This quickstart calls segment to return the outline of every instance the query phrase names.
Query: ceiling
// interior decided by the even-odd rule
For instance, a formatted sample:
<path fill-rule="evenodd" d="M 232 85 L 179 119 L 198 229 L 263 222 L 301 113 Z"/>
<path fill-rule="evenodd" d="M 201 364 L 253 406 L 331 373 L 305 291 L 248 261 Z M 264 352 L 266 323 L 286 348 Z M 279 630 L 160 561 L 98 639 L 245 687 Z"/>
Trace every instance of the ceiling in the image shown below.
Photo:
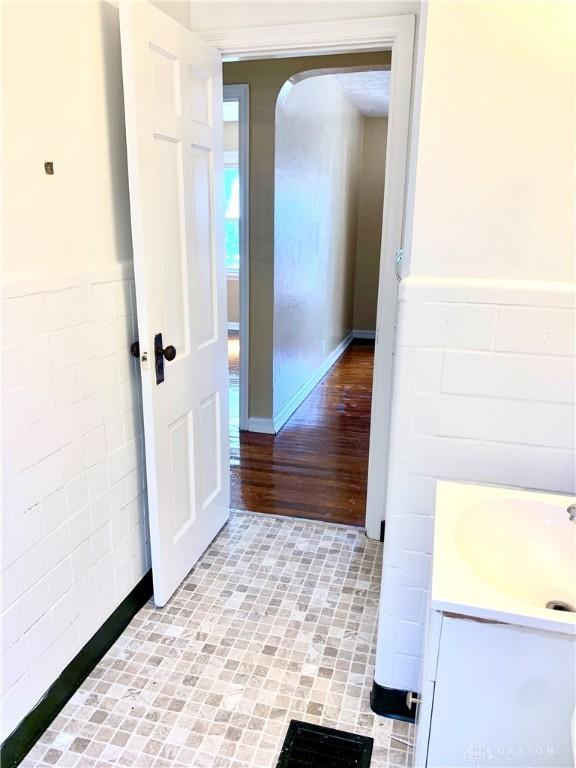
<path fill-rule="evenodd" d="M 336 82 L 340 89 L 361 114 L 367 117 L 384 117 L 388 115 L 390 85 L 390 71 L 380 70 L 376 71 L 365 71 L 353 72 L 330 75 Z"/>
<path fill-rule="evenodd" d="M 370 118 L 386 117 L 388 114 L 390 82 L 390 71 L 384 70 L 366 70 L 353 72 L 340 72 L 333 74 L 327 74 L 323 73 L 318 76 L 330 78 L 338 87 L 345 96 L 362 115 Z M 224 122 L 238 122 L 238 101 L 224 102 L 223 109 Z M 290 82 L 298 79 L 293 77 Z"/>

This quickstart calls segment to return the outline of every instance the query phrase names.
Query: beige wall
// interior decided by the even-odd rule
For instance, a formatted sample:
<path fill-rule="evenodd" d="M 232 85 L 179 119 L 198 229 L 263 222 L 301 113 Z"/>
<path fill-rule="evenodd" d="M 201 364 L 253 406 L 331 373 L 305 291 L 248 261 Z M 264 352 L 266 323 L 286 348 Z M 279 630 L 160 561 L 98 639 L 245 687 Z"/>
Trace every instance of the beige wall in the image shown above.
<path fill-rule="evenodd" d="M 293 85 L 287 84 L 279 96 L 276 112 L 275 224 L 274 235 L 274 390 L 273 394 L 274 416 L 280 414 L 301 387 L 315 375 L 325 361 L 352 329 L 358 210 L 358 187 L 363 136 L 363 118 L 346 98 L 331 77 L 311 77 Z"/>
<path fill-rule="evenodd" d="M 364 120 L 364 137 L 362 154 L 361 175 L 358 202 L 358 232 L 354 289 L 354 307 L 353 326 L 355 330 L 375 331 L 376 323 L 381 241 L 385 166 L 387 134 L 387 118 L 369 118 Z"/>
<path fill-rule="evenodd" d="M 236 278 L 229 278 L 227 280 L 227 319 L 229 323 L 239 323 L 239 280 Z"/>
<path fill-rule="evenodd" d="M 224 63 L 224 84 L 249 84 L 250 90 L 250 318 L 251 339 L 249 379 L 250 383 L 249 416 L 271 418 L 273 413 L 273 321 L 274 279 L 274 168 L 276 99 L 281 88 L 288 79 L 296 74 L 320 68 L 336 68 L 369 65 L 390 65 L 391 57 L 389 52 L 361 53 Z"/>

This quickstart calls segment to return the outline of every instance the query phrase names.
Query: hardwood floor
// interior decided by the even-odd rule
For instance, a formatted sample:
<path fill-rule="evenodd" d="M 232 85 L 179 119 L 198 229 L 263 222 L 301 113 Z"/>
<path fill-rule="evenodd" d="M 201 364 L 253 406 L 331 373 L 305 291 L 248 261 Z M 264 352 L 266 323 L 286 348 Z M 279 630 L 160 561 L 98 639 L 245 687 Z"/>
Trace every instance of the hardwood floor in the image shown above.
<path fill-rule="evenodd" d="M 363 526 L 365 521 L 365 512 L 374 346 L 370 343 L 354 342 L 276 436 L 238 431 L 239 342 L 237 333 L 231 333 L 229 338 L 230 390 L 231 420 L 230 430 L 231 452 L 231 504 L 233 508 Z"/>

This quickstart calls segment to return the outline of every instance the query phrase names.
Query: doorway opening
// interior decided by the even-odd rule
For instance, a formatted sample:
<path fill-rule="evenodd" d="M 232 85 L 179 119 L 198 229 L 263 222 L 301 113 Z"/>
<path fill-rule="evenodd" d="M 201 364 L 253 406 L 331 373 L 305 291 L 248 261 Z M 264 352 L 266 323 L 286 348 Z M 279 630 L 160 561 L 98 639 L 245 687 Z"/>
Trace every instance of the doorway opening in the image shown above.
<path fill-rule="evenodd" d="M 251 338 L 253 358 L 264 371 L 267 352 L 271 353 L 269 391 L 263 392 L 263 379 L 258 380 L 251 403 L 257 415 L 236 431 L 235 410 L 240 364 L 236 328 L 230 325 L 229 350 L 231 401 L 231 508 L 365 526 L 374 349 L 377 323 L 390 75 L 390 52 L 371 52 L 367 54 L 251 61 L 224 66 L 225 77 L 246 77 L 260 121 L 254 128 L 250 171 L 253 181 L 250 227 L 255 241 L 261 244 L 263 229 L 271 230 L 272 275 L 254 274 L 256 292 L 265 294 L 272 321 Z M 261 88 L 260 73 L 275 70 L 294 74 L 268 88 Z M 273 206 L 257 194 L 272 182 Z M 229 284 L 229 308 L 235 286 Z M 260 416 L 266 409 L 266 394 L 270 415 Z"/>
<path fill-rule="evenodd" d="M 266 179 L 256 181 L 250 167 L 250 207 L 256 215 L 244 216 L 242 206 L 248 207 L 248 194 L 240 194 L 240 241 L 250 225 L 250 251 L 240 243 L 239 420 L 258 442 L 278 433 L 300 403 L 294 401 L 309 387 L 310 392 L 326 371 L 314 373 L 280 409 L 274 401 L 274 142 L 261 135 L 274 121 L 277 94 L 290 77 L 320 67 L 320 55 L 339 59 L 335 67 L 368 66 L 394 60 L 390 88 L 389 142 L 383 210 L 382 253 L 380 263 L 372 412 L 369 445 L 366 526 L 369 537 L 378 538 L 385 502 L 397 289 L 394 279 L 394 255 L 402 246 L 404 210 L 411 206 L 411 194 L 405 199 L 414 18 L 408 16 L 311 25 L 216 31 L 203 41 L 166 21 L 148 4 L 129 4 L 121 6 L 123 73 L 135 279 L 137 299 L 150 535 L 155 603 L 164 605 L 229 517 L 231 484 L 229 459 L 226 280 L 219 227 L 222 213 L 222 60 L 226 79 L 227 58 L 246 66 L 262 55 L 273 56 L 263 66 L 266 73 L 275 69 L 277 81 L 269 107 L 261 110 L 250 78 L 241 77 L 225 84 L 241 86 L 255 118 L 250 126 L 251 151 L 260 162 L 272 159 Z M 246 445 L 247 468 L 264 491 L 278 481 L 250 444 Z M 248 183 L 248 174 L 242 174 L 242 147 L 249 147 L 240 139 L 240 185 Z M 326 471 L 327 489 L 342 469 Z M 319 495 L 314 482 L 304 494 L 312 500 Z M 180 88 L 179 72 L 189 78 L 190 88 Z M 244 358 L 249 360 L 250 393 L 242 384 L 249 371 Z M 338 452 L 338 433 L 327 442 Z M 314 468 L 318 455 L 310 455 L 308 465 Z M 270 290 L 254 285 L 263 278 Z M 247 307 L 247 285 L 250 283 L 250 312 Z M 275 449 L 270 452 L 274 469 Z"/>
<path fill-rule="evenodd" d="M 249 182 L 249 143 L 248 128 L 249 94 L 247 85 L 230 85 L 223 88 L 223 155 L 224 165 L 223 186 L 224 220 L 224 251 L 226 271 L 228 363 L 229 369 L 229 432 L 232 455 L 239 442 L 240 429 L 246 429 L 248 415 L 248 362 L 249 336 L 248 290 L 249 260 L 248 186 Z"/>

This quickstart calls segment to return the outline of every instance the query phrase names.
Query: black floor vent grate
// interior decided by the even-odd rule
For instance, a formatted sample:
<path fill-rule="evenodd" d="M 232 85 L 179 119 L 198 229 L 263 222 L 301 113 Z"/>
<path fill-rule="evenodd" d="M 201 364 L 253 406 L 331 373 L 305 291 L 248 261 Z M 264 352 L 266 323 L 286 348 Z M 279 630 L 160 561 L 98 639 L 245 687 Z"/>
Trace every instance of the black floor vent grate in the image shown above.
<path fill-rule="evenodd" d="M 292 720 L 289 726 L 276 768 L 345 768 L 369 768 L 371 760 L 374 739 L 342 731 Z"/>

